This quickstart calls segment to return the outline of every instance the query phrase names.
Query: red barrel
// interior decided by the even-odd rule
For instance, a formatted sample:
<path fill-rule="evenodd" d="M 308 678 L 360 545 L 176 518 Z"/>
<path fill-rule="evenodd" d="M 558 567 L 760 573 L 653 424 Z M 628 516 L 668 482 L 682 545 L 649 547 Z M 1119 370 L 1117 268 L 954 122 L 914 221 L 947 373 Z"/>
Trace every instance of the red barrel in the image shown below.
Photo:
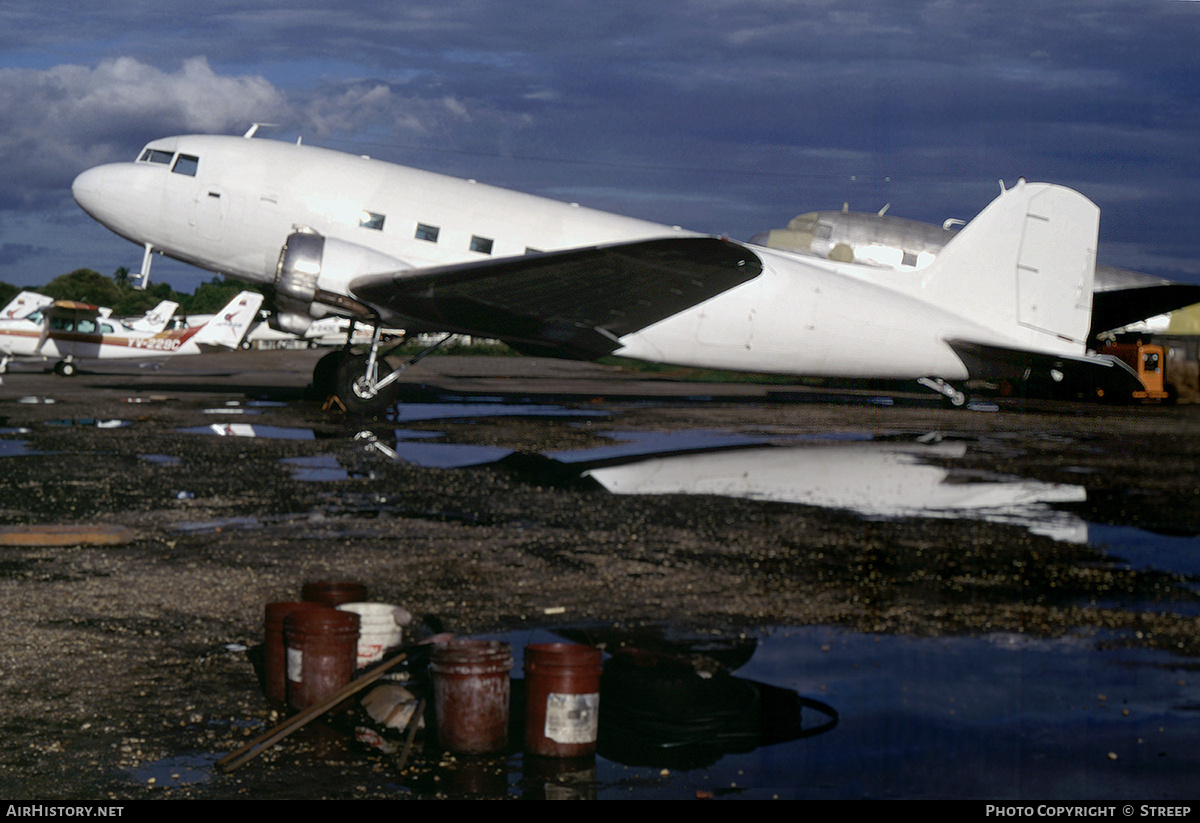
<path fill-rule="evenodd" d="M 512 660 L 510 645 L 497 641 L 455 640 L 435 647 L 431 654 L 430 671 L 433 676 L 435 714 L 440 745 L 451 751 L 469 754 L 488 754 L 506 750 L 509 715 L 510 679 Z"/>
<path fill-rule="evenodd" d="M 284 618 L 284 636 L 287 648 L 287 690 L 289 707 L 298 711 L 318 703 L 335 693 L 350 682 L 355 669 L 359 628 L 359 618 L 357 614 L 326 607 L 293 611 Z"/>
<path fill-rule="evenodd" d="M 302 600 L 323 603 L 332 607 L 351 602 L 361 602 L 367 600 L 367 589 L 365 585 L 354 581 L 310 581 L 303 584 L 302 589 Z"/>
<path fill-rule="evenodd" d="M 329 608 L 321 603 L 295 601 L 268 603 L 265 608 L 264 623 L 264 689 L 266 697 L 271 701 L 280 705 L 287 703 L 286 647 L 283 634 L 284 620 L 287 614 L 298 609 L 306 609 Z"/>
<path fill-rule="evenodd" d="M 572 758 L 594 754 L 597 739 L 600 677 L 602 670 L 600 650 L 588 646 L 558 643 L 526 645 L 524 662 L 526 695 L 525 753 L 549 757 Z"/>

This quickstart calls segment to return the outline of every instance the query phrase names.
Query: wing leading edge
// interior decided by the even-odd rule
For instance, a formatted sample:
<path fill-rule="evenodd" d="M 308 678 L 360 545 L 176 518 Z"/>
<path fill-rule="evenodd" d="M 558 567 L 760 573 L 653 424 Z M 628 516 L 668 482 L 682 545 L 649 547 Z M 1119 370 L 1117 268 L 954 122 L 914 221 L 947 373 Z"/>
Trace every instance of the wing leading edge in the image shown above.
<path fill-rule="evenodd" d="M 499 338 L 523 350 L 590 359 L 608 354 L 619 347 L 618 339 L 698 304 L 758 276 L 763 271 L 761 259 L 744 245 L 711 236 L 658 239 L 529 255 L 360 278 L 349 285 L 355 297 L 382 310 L 395 324 Z"/>

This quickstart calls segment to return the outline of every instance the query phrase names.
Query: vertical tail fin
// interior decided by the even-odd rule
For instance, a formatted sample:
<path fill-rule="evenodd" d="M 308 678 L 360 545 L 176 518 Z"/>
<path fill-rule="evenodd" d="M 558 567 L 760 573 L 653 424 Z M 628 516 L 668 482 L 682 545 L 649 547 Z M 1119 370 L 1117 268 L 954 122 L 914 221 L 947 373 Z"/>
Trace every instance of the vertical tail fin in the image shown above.
<path fill-rule="evenodd" d="M 263 301 L 263 295 L 257 292 L 242 291 L 207 323 L 203 326 L 193 338 L 193 342 L 220 345 L 232 348 L 237 348 L 257 318 L 258 311 Z"/>
<path fill-rule="evenodd" d="M 1021 181 L 994 200 L 941 251 L 935 261 L 922 272 L 921 287 L 926 299 L 991 330 L 1018 347 L 1069 354 L 1083 354 L 1089 330 L 1100 209 L 1082 195 L 1065 187 Z"/>
<path fill-rule="evenodd" d="M 6 306 L 0 312 L 0 319 L 18 319 L 23 318 L 37 310 L 53 303 L 54 299 L 34 292 L 22 291 Z"/>
<path fill-rule="evenodd" d="M 144 316 L 127 323 L 130 328 L 140 331 L 155 333 L 161 332 L 179 307 L 178 303 L 171 301 L 162 301 L 155 308 L 146 312 Z"/>

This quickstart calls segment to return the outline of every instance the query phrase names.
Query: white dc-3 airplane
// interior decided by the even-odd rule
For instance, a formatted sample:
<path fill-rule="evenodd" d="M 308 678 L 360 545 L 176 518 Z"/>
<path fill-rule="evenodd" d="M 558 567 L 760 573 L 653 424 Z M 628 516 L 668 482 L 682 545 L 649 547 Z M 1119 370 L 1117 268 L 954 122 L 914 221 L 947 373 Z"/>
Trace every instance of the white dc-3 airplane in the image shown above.
<path fill-rule="evenodd" d="M 177 305 L 166 300 L 145 316 L 127 323 L 110 317 L 107 309 L 75 301 L 53 301 L 20 318 L 0 319 L 0 373 L 4 372 L 12 359 L 57 359 L 54 371 L 67 377 L 76 373 L 75 359 L 122 359 L 201 354 L 200 343 L 236 348 L 254 321 L 263 300 L 263 294 L 245 291 L 240 293 L 206 324 L 192 328 L 164 331 L 165 326 Z"/>
<path fill-rule="evenodd" d="M 1020 182 L 1002 193 L 919 270 L 897 271 L 741 243 L 335 151 L 255 138 L 253 128 L 244 136 L 191 135 L 153 140 L 134 160 L 85 170 L 73 183 L 74 198 L 85 211 L 114 232 L 144 247 L 143 279 L 156 252 L 229 276 L 268 285 L 277 327 L 301 335 L 315 318 L 340 314 L 371 325 L 499 338 L 522 352 L 590 359 L 609 354 L 662 363 L 783 374 L 914 379 L 962 405 L 964 381 L 1043 379 L 1090 390 L 1128 392 L 1142 388 L 1134 372 L 1114 358 L 1087 352 L 1100 209 L 1079 193 L 1056 185 Z M 377 335 L 366 356 L 340 352 L 319 363 L 313 381 L 356 410 L 391 403 L 398 385 Z"/>

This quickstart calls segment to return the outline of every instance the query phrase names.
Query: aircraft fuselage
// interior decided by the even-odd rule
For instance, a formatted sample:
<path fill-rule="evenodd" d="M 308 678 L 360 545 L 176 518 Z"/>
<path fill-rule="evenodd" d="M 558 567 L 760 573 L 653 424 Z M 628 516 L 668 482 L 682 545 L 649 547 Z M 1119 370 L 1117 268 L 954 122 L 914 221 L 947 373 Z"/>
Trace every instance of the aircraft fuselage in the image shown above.
<path fill-rule="evenodd" d="M 429 266 L 671 234 L 679 229 L 331 150 L 268 140 L 209 135 L 163 138 L 149 143 L 136 162 L 108 164 L 83 172 L 72 185 L 75 198 L 86 212 L 120 235 L 190 264 L 251 282 L 269 282 L 274 278 L 280 250 L 290 234 L 302 225 L 322 235 L 373 250 L 394 259 L 394 268 Z"/>

